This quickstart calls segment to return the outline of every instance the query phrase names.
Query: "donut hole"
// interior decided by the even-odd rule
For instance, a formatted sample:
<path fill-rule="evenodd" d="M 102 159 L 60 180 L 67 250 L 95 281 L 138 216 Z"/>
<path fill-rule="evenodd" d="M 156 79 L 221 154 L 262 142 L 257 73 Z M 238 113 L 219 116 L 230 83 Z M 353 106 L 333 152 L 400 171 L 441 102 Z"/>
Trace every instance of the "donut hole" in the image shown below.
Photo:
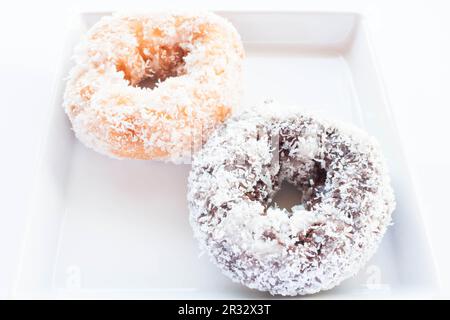
<path fill-rule="evenodd" d="M 296 206 L 303 206 L 303 195 L 301 191 L 293 184 L 284 180 L 280 187 L 275 193 L 272 199 L 272 205 L 282 209 L 286 209 L 290 213 L 292 213 L 292 208 Z"/>
<path fill-rule="evenodd" d="M 321 202 L 321 196 L 327 177 L 327 171 L 323 168 L 317 162 L 313 162 L 313 164 L 308 166 L 308 171 L 305 167 L 295 168 L 295 171 L 290 170 L 286 170 L 289 174 L 284 173 L 284 178 L 281 179 L 281 184 L 275 192 L 271 201 L 272 205 L 282 209 L 286 209 L 289 213 L 293 212 L 293 207 L 297 207 L 299 206 L 306 210 L 311 210 L 313 206 Z"/>
<path fill-rule="evenodd" d="M 179 45 L 167 46 L 169 45 L 161 45 L 156 48 L 142 49 L 142 56 L 145 62 L 145 69 L 143 77 L 133 84 L 134 87 L 153 89 L 163 82 L 167 79 L 173 77 L 177 77 L 186 74 L 184 58 L 188 55 L 189 51 L 183 48 Z"/>

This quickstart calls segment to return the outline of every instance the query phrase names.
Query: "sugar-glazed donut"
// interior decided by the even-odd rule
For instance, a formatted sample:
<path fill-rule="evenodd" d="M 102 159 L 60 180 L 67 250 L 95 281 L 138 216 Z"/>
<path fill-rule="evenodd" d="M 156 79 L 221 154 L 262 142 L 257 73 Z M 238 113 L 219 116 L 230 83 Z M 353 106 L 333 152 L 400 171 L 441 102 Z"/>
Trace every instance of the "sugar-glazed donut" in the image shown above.
<path fill-rule="evenodd" d="M 212 130 L 225 119 L 238 104 L 241 90 L 241 66 L 244 54 L 239 34 L 228 21 L 212 13 L 161 12 L 156 13 L 132 15 L 120 14 L 104 17 L 90 29 L 76 49 L 74 57 L 75 65 L 70 72 L 64 97 L 64 106 L 77 137 L 86 145 L 104 154 L 117 158 L 156 159 L 179 161 L 189 158 L 192 152 L 199 148 Z"/>
<path fill-rule="evenodd" d="M 376 142 L 366 134 L 355 128 L 327 121 L 304 111 L 281 111 L 290 109 L 271 104 L 257 108 L 253 108 L 231 118 L 213 134 L 204 147 L 194 158 L 189 180 L 188 198 L 191 224 L 202 247 L 228 277 L 249 287 L 276 294 L 286 295 L 309 294 L 332 288 L 358 271 L 374 253 L 390 222 L 395 203 L 389 177 L 381 154 Z M 293 207 L 290 212 L 273 204 L 272 199 L 283 180 L 293 184 L 301 191 L 299 205 Z"/>

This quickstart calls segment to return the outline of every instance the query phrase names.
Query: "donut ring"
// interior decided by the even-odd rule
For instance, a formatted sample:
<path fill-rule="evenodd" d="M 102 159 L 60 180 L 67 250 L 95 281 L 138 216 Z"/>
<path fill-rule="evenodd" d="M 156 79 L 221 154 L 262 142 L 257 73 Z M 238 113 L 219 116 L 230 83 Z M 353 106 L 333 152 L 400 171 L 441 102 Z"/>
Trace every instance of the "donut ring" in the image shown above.
<path fill-rule="evenodd" d="M 199 148 L 212 130 L 226 119 L 239 102 L 241 91 L 242 63 L 244 52 L 238 33 L 228 21 L 212 13 L 154 13 L 139 15 L 114 14 L 103 18 L 91 28 L 76 49 L 74 57 L 75 65 L 70 72 L 64 97 L 64 106 L 77 137 L 86 145 L 101 153 L 117 158 L 156 159 L 179 161 L 190 159 L 191 153 Z"/>
<path fill-rule="evenodd" d="M 191 224 L 202 247 L 225 274 L 235 281 L 255 289 L 283 295 L 311 294 L 331 288 L 353 275 L 365 264 L 375 251 L 390 222 L 395 202 L 387 171 L 375 141 L 363 132 L 324 120 L 300 111 L 282 112 L 277 105 L 267 105 L 261 108 L 251 109 L 226 121 L 222 128 L 217 130 L 199 153 L 194 158 L 189 180 L 188 198 Z M 291 212 L 270 204 L 283 179 L 293 184 L 302 192 L 301 205 L 294 206 Z"/>

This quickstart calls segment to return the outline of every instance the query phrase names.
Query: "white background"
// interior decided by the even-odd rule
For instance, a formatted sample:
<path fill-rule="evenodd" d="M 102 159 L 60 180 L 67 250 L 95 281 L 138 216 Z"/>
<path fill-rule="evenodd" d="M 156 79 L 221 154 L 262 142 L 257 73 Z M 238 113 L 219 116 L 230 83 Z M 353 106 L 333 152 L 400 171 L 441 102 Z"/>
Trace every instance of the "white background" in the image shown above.
<path fill-rule="evenodd" d="M 18 1 L 0 3 L 0 223 L 0 297 L 7 297 L 17 263 L 19 246 L 24 229 L 25 214 L 42 133 L 46 123 L 47 111 L 51 104 L 54 78 L 64 35 L 64 26 L 72 13 L 81 10 L 111 10 L 125 8 L 141 8 L 148 10 L 157 8 L 247 9 L 269 10 L 348 11 L 360 12 L 367 17 L 374 45 L 387 91 L 410 167 L 439 274 L 443 297 L 450 298 L 450 212 L 448 208 L 450 169 L 448 133 L 450 112 L 450 3 L 444 0 L 408 1 L 383 0 L 373 1 L 362 0 L 270 1 L 156 1 L 62 1 Z"/>

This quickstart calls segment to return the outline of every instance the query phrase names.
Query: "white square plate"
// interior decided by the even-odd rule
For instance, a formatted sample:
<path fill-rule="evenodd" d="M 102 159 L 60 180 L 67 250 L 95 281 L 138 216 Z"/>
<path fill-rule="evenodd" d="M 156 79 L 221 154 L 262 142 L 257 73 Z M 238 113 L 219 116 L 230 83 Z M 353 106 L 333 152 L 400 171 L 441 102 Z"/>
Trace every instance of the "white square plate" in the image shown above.
<path fill-rule="evenodd" d="M 81 34 L 107 13 L 84 13 L 76 17 L 69 28 L 58 85 L 31 200 L 27 229 L 13 293 L 14 297 L 151 298 L 269 298 L 268 294 L 256 292 L 231 282 L 204 256 L 199 257 L 199 251 L 189 226 L 186 198 L 186 180 L 190 165 L 177 165 L 148 161 L 113 160 L 87 149 L 75 139 L 61 105 L 66 76 L 71 66 L 70 55 Z M 328 292 L 310 296 L 320 298 L 359 298 L 406 296 L 430 296 L 435 290 L 435 272 L 406 165 L 376 67 L 364 19 L 353 13 L 219 12 L 233 23 L 240 33 L 246 49 L 244 106 L 256 103 L 267 98 L 274 98 L 283 103 L 307 106 L 329 116 L 356 124 L 378 138 L 388 160 L 398 205 L 394 215 L 394 225 L 389 229 L 375 257 L 357 276 Z"/>

